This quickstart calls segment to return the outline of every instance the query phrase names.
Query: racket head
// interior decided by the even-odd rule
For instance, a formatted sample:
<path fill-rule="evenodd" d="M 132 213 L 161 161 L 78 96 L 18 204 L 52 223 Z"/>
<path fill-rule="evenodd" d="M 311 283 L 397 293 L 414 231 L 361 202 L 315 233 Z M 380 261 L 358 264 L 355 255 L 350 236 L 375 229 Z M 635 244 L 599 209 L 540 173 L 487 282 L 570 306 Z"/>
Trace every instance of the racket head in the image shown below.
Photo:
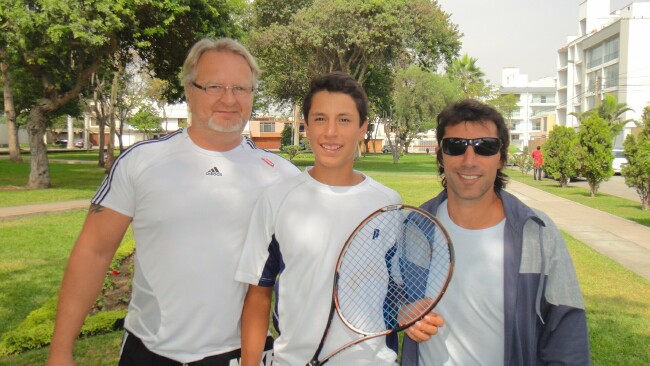
<path fill-rule="evenodd" d="M 407 328 L 423 317 L 433 309 L 445 292 L 453 273 L 454 261 L 453 245 L 445 229 L 433 215 L 417 207 L 405 205 L 390 205 L 375 211 L 357 226 L 344 245 L 337 263 L 334 287 L 334 303 L 337 314 L 346 326 L 359 334 L 370 335 L 386 334 Z"/>

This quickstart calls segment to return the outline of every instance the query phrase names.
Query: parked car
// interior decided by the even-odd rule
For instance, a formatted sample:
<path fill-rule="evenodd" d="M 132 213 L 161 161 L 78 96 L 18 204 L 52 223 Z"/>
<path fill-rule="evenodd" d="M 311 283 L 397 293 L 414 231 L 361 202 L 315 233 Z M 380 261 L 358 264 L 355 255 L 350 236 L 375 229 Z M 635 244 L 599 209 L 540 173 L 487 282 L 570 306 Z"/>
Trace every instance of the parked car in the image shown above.
<path fill-rule="evenodd" d="M 55 142 L 56 145 L 58 145 L 63 148 L 67 147 L 68 139 L 67 137 L 59 137 Z M 84 139 L 82 138 L 74 138 L 73 142 L 73 146 L 79 148 L 84 148 Z M 92 148 L 93 146 L 92 142 L 89 141 L 89 147 Z"/>
<path fill-rule="evenodd" d="M 615 157 L 612 163 L 612 167 L 615 174 L 620 174 L 624 165 L 628 163 L 628 162 L 627 158 L 623 155 L 623 149 L 613 149 L 613 154 L 614 152 Z"/>
<path fill-rule="evenodd" d="M 382 153 L 392 153 L 392 151 L 393 151 L 391 146 L 390 145 L 386 145 L 382 147 Z"/>

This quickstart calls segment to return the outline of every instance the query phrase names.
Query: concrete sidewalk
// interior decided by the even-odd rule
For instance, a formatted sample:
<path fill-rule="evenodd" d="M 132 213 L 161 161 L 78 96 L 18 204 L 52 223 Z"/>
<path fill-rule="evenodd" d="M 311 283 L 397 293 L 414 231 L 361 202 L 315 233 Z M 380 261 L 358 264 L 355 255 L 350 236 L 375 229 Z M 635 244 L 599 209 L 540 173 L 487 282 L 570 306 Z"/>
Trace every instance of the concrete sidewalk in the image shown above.
<path fill-rule="evenodd" d="M 548 214 L 561 229 L 580 241 L 609 257 L 650 281 L 650 228 L 574 202 L 545 192 L 541 190 L 525 184 L 510 180 L 507 186 L 507 191 L 512 193 L 528 205 L 541 210 Z M 38 204 L 14 207 L 0 208 L 0 220 L 45 212 L 57 212 L 89 208 L 89 200 L 72 201 Z"/>
<path fill-rule="evenodd" d="M 0 220 L 44 213 L 70 211 L 80 209 L 87 209 L 90 205 L 90 199 L 86 199 L 80 200 L 58 202 L 35 204 L 21 206 L 5 207 L 0 207 Z"/>
<path fill-rule="evenodd" d="M 622 265 L 650 281 L 650 228 L 628 220 L 583 205 L 545 192 L 541 190 L 510 179 L 506 190 L 516 196 L 529 206 L 543 211 L 549 215 L 560 229 L 604 255 L 608 256 Z"/>

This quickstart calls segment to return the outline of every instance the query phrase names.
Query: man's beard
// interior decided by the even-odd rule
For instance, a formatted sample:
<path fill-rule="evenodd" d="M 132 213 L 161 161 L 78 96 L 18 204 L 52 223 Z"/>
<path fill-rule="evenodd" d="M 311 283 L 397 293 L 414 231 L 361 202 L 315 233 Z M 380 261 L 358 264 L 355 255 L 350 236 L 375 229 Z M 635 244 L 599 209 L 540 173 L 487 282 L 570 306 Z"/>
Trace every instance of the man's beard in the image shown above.
<path fill-rule="evenodd" d="M 229 133 L 240 132 L 244 129 L 246 122 L 245 120 L 241 119 L 237 121 L 229 121 L 225 123 L 216 123 L 211 117 L 208 121 L 207 126 L 214 131 L 224 133 Z"/>

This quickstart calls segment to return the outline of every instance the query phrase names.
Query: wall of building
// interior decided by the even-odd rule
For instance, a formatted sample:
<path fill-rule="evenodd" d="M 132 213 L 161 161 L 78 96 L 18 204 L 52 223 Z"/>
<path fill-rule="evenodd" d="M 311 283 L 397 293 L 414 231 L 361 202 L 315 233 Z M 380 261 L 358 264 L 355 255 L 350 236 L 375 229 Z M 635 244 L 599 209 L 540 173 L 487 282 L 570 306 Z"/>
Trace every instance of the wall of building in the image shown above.
<path fill-rule="evenodd" d="M 618 103 L 625 103 L 633 110 L 626 113 L 622 119 L 639 119 L 643 110 L 650 102 L 650 49 L 647 45 L 647 38 L 650 33 L 650 3 L 632 1 L 621 8 L 610 11 L 610 0 L 587 0 L 580 5 L 579 36 L 571 38 L 566 46 L 558 51 L 558 84 L 557 91 L 558 99 L 557 116 L 559 125 L 578 128 L 579 122 L 571 113 L 581 113 L 596 107 L 606 94 L 612 94 L 617 97 Z M 631 133 L 634 123 L 628 123 L 621 134 L 615 140 L 615 146 L 621 147 L 626 135 Z M 603 58 L 598 62 L 592 62 L 593 56 L 604 51 Z M 604 54 L 611 56 L 615 50 L 617 57 L 605 57 Z M 617 49 L 610 46 L 617 43 Z"/>
<path fill-rule="evenodd" d="M 8 147 L 8 143 L 9 139 L 8 134 L 8 128 L 6 123 L 0 123 L 0 148 L 4 148 Z M 23 128 L 19 128 L 18 135 L 19 144 L 28 144 L 28 135 L 27 131 Z"/>

